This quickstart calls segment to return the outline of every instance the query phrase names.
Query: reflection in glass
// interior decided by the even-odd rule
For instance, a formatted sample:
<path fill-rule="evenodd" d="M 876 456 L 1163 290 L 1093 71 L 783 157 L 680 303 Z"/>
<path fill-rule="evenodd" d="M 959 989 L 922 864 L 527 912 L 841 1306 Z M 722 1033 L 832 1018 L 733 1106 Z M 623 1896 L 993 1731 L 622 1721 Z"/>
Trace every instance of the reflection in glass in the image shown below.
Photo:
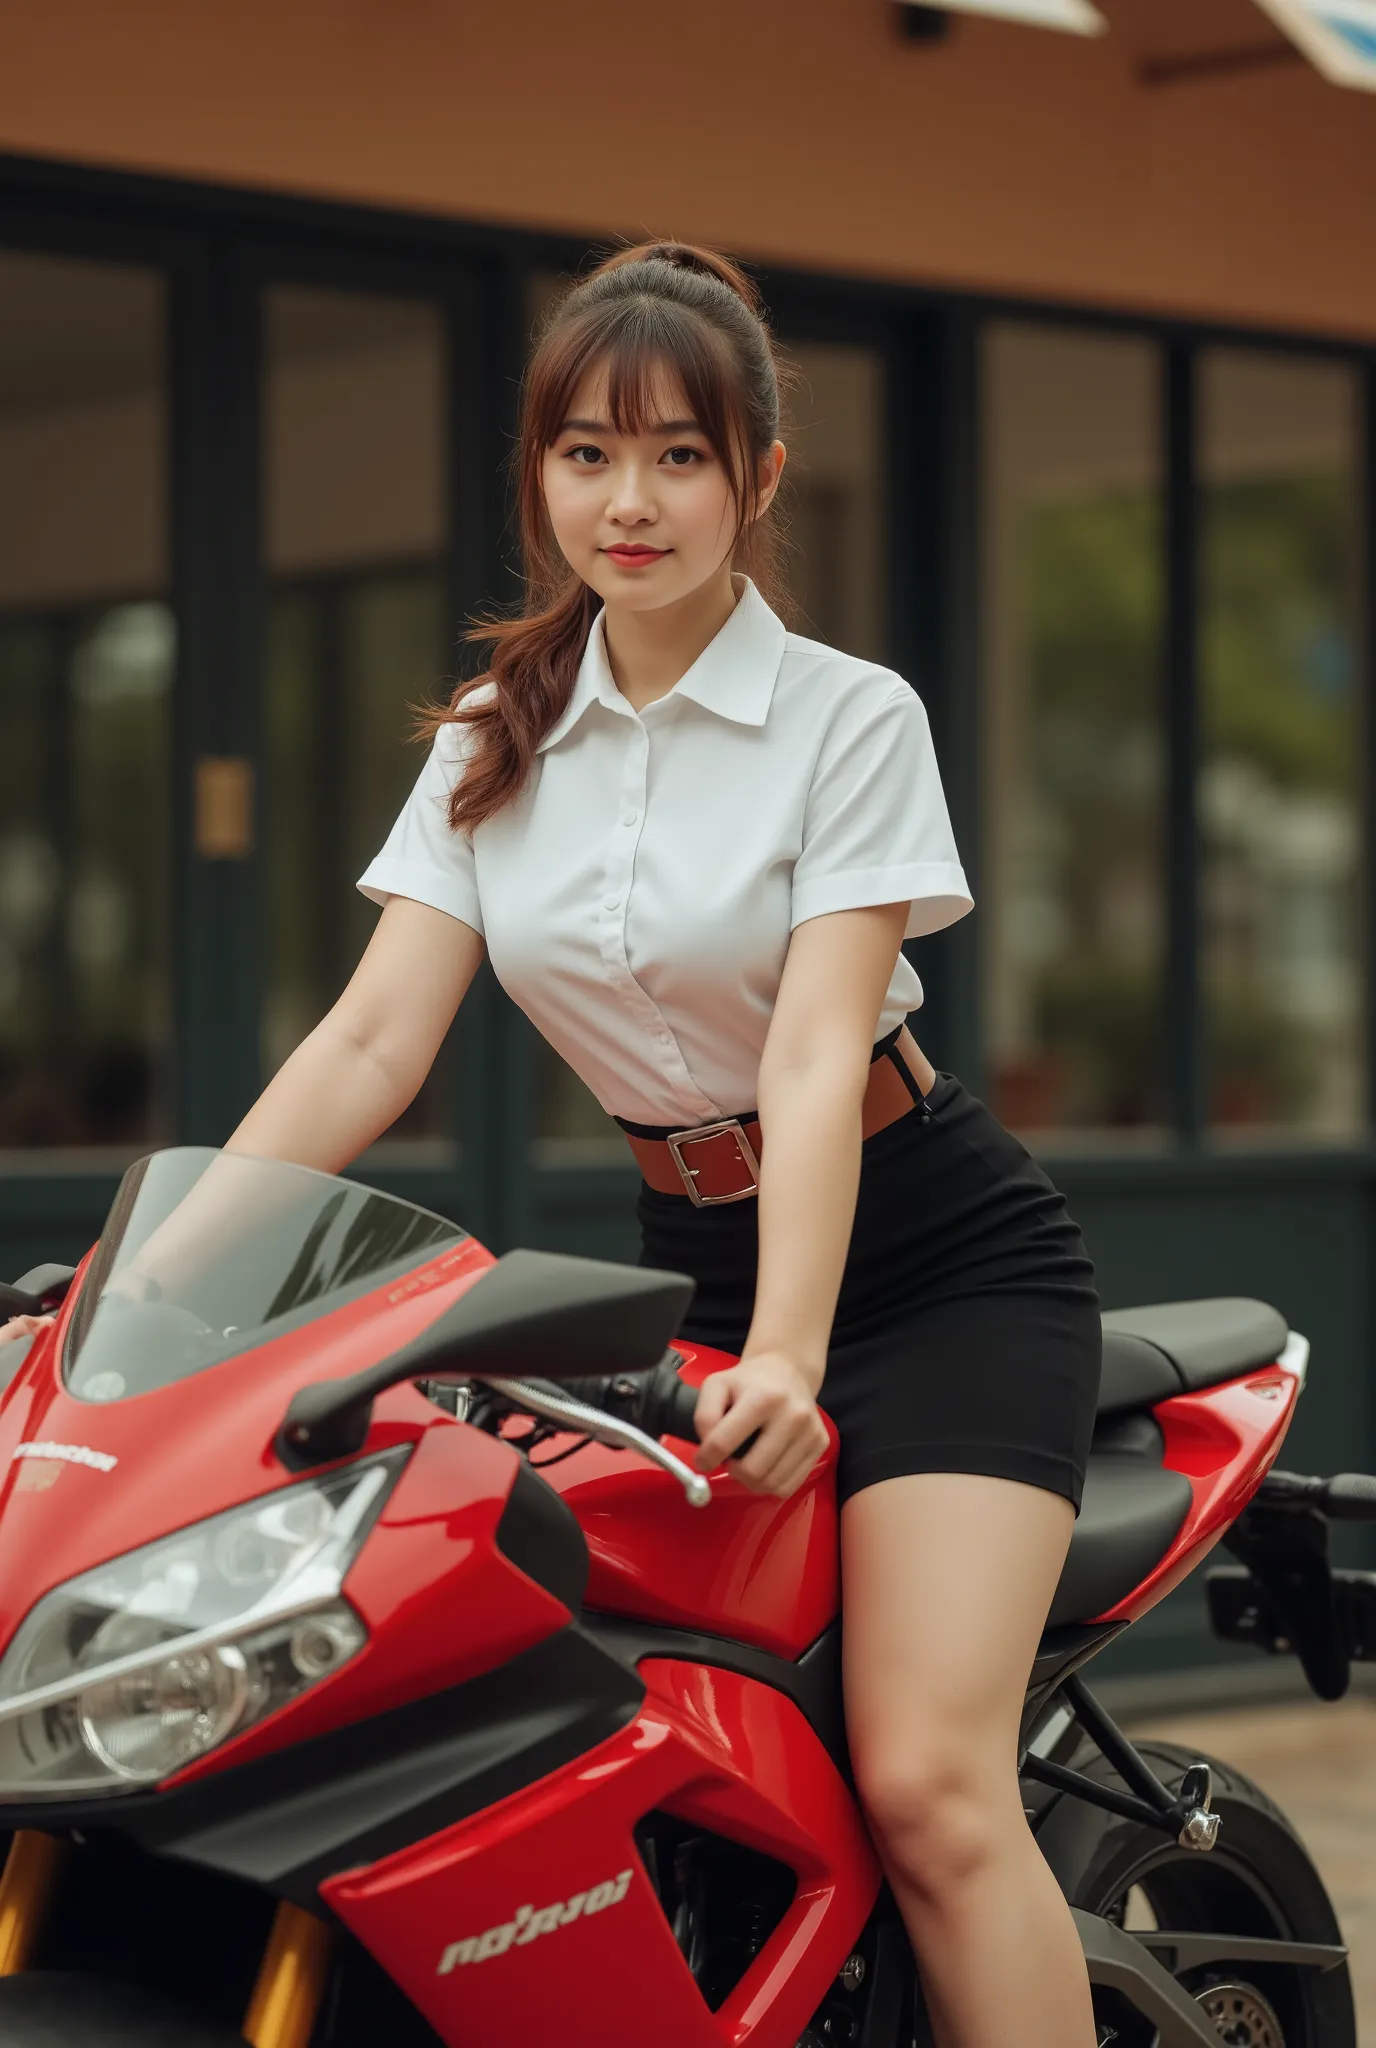
<path fill-rule="evenodd" d="M 176 634 L 166 599 L 166 389 L 163 281 L 136 268 L 0 251 L 0 723 L 6 781 L 0 820 L 0 1148 L 110 1147 L 122 1155 L 168 1138 L 170 1011 L 170 711 Z"/>
<path fill-rule="evenodd" d="M 992 1108 L 1013 1128 L 1063 1142 L 1157 1133 L 1167 1113 L 1163 1025 L 1165 740 L 1160 687 L 1162 604 L 1157 352 L 1145 341 L 1061 328 L 999 323 L 986 330 L 983 351 L 984 498 L 983 939 L 987 1082 Z"/>
<path fill-rule="evenodd" d="M 76 1305 L 65 1348 L 64 1372 L 73 1393 L 92 1400 L 119 1400 L 182 1379 L 326 1312 L 462 1242 L 466 1233 L 442 1217 L 366 1187 L 282 1161 L 197 1147 L 174 1147 L 135 1162 L 121 1183 Z"/>
<path fill-rule="evenodd" d="M 284 286 L 267 294 L 265 390 L 265 531 L 269 597 L 264 732 L 268 952 L 261 1042 L 264 1073 L 273 1073 L 336 999 L 367 943 L 378 915 L 353 884 L 384 838 L 423 764 L 424 752 L 408 742 L 410 703 L 441 696 L 452 635 L 445 609 L 444 345 L 441 315 L 425 303 Z M 452 1070 L 446 1046 L 420 1093 L 383 1141 L 394 1157 L 401 1141 L 420 1159 L 444 1158 L 453 1148 Z"/>
<path fill-rule="evenodd" d="M 786 525 L 791 544 L 786 557 L 796 631 L 878 662 L 885 659 L 884 503 L 882 446 L 883 364 L 877 351 L 863 347 L 799 342 L 787 350 L 800 375 L 792 394 L 786 431 L 789 453 Z M 536 1048 L 536 1130 L 543 1163 L 622 1162 L 627 1156 L 624 1139 L 591 1094 L 542 1039 Z M 543 273 L 532 294 L 532 317 L 546 302 L 555 282 Z M 739 1111 L 754 1105 L 727 1105 Z"/>
<path fill-rule="evenodd" d="M 1220 1133 L 1353 1137 L 1364 1119 L 1360 878 L 1362 736 L 1358 690 L 1357 391 L 1348 366 L 1258 352 L 1217 350 L 1200 363 L 1202 761 L 1199 792 L 1209 1113 Z"/>
<path fill-rule="evenodd" d="M 786 350 L 800 377 L 788 403 L 787 523 L 793 543 L 790 576 L 799 632 L 857 656 L 881 662 L 886 659 L 884 545 L 886 522 L 882 449 L 884 367 L 878 352 L 866 347 L 796 342 Z"/>

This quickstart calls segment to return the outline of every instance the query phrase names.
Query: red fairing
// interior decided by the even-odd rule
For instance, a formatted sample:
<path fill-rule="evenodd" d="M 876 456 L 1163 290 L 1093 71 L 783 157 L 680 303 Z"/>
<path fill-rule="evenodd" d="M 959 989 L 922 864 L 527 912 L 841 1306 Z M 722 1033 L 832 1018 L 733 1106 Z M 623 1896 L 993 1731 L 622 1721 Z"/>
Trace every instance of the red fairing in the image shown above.
<path fill-rule="evenodd" d="M 680 2048 L 793 2048 L 865 1923 L 880 1885 L 875 1855 L 842 1779 L 798 1708 L 772 1689 L 735 1674 L 667 1660 L 642 1664 L 648 1692 L 637 1718 L 593 1752 L 489 1810 L 370 1867 L 329 1880 L 321 1894 L 452 2048 L 644 2048 L 648 2036 Z M 652 1808 L 694 1822 L 787 1863 L 797 1873 L 798 1891 L 784 1919 L 719 2010 L 710 2012 L 684 1961 L 633 1842 L 633 1828 Z"/>
<path fill-rule="evenodd" d="M 1153 1410 L 1165 1438 L 1163 1465 L 1188 1477 L 1194 1498 L 1178 1536 L 1156 1570 L 1130 1595 L 1098 1620 L 1135 1622 L 1186 1577 L 1240 1515 L 1276 1459 L 1292 1418 L 1302 1381 L 1288 1369 L 1273 1365 L 1204 1392 L 1173 1397 Z"/>
<path fill-rule="evenodd" d="M 493 1263 L 485 1248 L 467 1239 L 388 1288 L 376 1290 L 252 1352 L 135 1399 L 104 1405 L 74 1399 L 62 1384 L 58 1360 L 70 1306 L 56 1329 L 33 1348 L 0 1404 L 0 1506 L 7 1539 L 0 1549 L 0 1649 L 43 1594 L 81 1572 L 192 1523 L 294 1483 L 272 1446 L 294 1390 L 310 1381 L 352 1372 L 411 1340 Z M 415 1446 L 395 1490 L 346 1581 L 345 1592 L 369 1629 L 369 1642 L 348 1665 L 170 1782 L 184 1782 L 458 1683 L 501 1664 L 568 1623 L 567 1610 L 500 1553 L 495 1533 L 521 1461 L 514 1448 L 456 1423 L 405 1384 L 378 1399 L 366 1449 Z M 24 1441 L 80 1446 L 114 1461 L 108 1469 L 13 1455 Z"/>
<path fill-rule="evenodd" d="M 828 1449 L 802 1488 L 788 1500 L 753 1495 L 723 1471 L 712 1478 L 713 1500 L 705 1510 L 687 1505 L 677 1482 L 635 1455 L 592 1445 L 545 1475 L 577 1514 L 588 1540 L 592 1563 L 585 1603 L 589 1608 L 736 1639 L 796 1660 L 835 1618 L 839 1603 L 839 1560 L 834 1476 L 837 1447 L 835 1428 L 827 1418 Z M 705 1347 L 677 1346 L 684 1359 L 683 1377 L 696 1386 L 713 1372 L 736 1364 L 735 1356 Z M 690 1461 L 696 1446 L 680 1447 Z"/>
<path fill-rule="evenodd" d="M 564 1605 L 520 1571 L 498 1548 L 495 1534 L 520 1462 L 513 1448 L 447 1419 L 409 1390 L 396 1407 L 418 1405 L 430 1417 L 393 1493 L 344 1583 L 345 1595 L 367 1626 L 370 1640 L 339 1672 L 166 1782 L 178 1786 L 459 1684 L 502 1665 L 569 1624 Z M 377 1405 L 392 1410 L 396 1390 Z"/>

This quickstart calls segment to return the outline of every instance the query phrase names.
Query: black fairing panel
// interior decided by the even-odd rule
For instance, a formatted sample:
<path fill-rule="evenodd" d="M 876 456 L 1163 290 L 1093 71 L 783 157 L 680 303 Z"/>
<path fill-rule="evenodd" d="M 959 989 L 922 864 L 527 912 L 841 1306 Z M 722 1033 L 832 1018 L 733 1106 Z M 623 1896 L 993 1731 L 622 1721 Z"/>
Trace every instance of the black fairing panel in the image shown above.
<path fill-rule="evenodd" d="M 44 1804 L 43 1825 L 52 1830 L 114 1828 L 151 1850 L 230 1875 L 318 1910 L 317 1888 L 330 1874 L 379 1859 L 490 1806 L 600 1744 L 635 1717 L 645 1690 L 635 1671 L 574 1623 L 493 1671 L 458 1687 L 189 1785 L 125 1798 Z M 0 1830 L 34 1825 L 34 1807 L 0 1807 Z"/>
<path fill-rule="evenodd" d="M 590 1569 L 589 1551 L 581 1524 L 564 1499 L 542 1480 L 523 1458 L 495 1533 L 498 1548 L 520 1570 L 554 1596 L 576 1616 L 580 1611 Z"/>
<path fill-rule="evenodd" d="M 583 1618 L 589 1633 L 632 1667 L 644 1658 L 659 1658 L 700 1664 L 750 1677 L 785 1694 L 798 1706 L 843 1775 L 848 1769 L 841 1673 L 841 1623 L 833 1622 L 795 1662 L 750 1645 L 717 1636 L 592 1612 Z"/>

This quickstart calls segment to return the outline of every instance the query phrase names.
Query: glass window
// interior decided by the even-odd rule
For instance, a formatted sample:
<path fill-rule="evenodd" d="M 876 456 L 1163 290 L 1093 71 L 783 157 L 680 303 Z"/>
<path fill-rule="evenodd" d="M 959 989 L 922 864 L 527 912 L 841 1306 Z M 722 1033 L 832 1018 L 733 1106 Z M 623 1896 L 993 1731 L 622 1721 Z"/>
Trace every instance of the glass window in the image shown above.
<path fill-rule="evenodd" d="M 1059 1144 L 1159 1139 L 1167 1113 L 1162 987 L 1166 938 L 1165 745 L 1161 688 L 1163 612 L 1158 356 L 1146 340 L 1040 325 L 997 323 L 983 341 L 983 850 L 980 911 L 988 1094 L 998 1116 L 1023 1134 Z"/>
<path fill-rule="evenodd" d="M 176 639 L 167 593 L 167 395 L 164 284 L 156 274 L 132 267 L 0 250 L 0 724 L 5 774 L 0 826 L 0 1149 L 109 1148 L 122 1157 L 170 1138 L 170 722 Z"/>
<path fill-rule="evenodd" d="M 886 659 L 884 547 L 886 524 L 882 444 L 885 389 L 883 360 L 876 350 L 858 346 L 805 343 L 788 345 L 788 353 L 802 377 L 790 403 L 788 520 L 794 545 L 790 572 L 800 631 L 854 655 L 881 662 Z"/>
<path fill-rule="evenodd" d="M 408 738 L 411 703 L 441 698 L 455 632 L 447 618 L 443 555 L 446 548 L 444 334 L 440 312 L 424 302 L 292 287 L 267 293 L 265 328 L 265 548 L 269 595 L 264 723 L 268 954 L 261 1043 L 264 1071 L 271 1074 L 330 1007 L 366 946 L 378 915 L 353 885 L 385 836 L 426 757 Z M 420 1161 L 450 1154 L 454 1119 L 451 1062 L 444 1050 L 419 1095 L 384 1142 L 393 1158 L 402 1144 Z"/>
<path fill-rule="evenodd" d="M 885 659 L 883 541 L 885 524 L 882 431 L 884 369 L 878 352 L 867 347 L 805 343 L 789 345 L 788 353 L 802 374 L 790 405 L 787 523 L 791 540 L 788 567 L 798 631 L 876 661 Z M 627 1159 L 624 1139 L 592 1095 L 542 1039 L 536 1053 L 536 1128 L 539 1158 L 548 1165 Z M 536 312 L 552 285 L 538 285 L 531 304 Z M 723 1107 L 740 1111 L 754 1105 L 736 1104 Z"/>
<path fill-rule="evenodd" d="M 1344 365 L 1257 351 L 1205 352 L 1199 363 L 1201 527 L 1201 898 L 1209 1114 L 1220 1135 L 1342 1139 L 1357 1135 L 1365 1117 L 1360 881 L 1362 740 L 1358 672 L 1359 607 L 1358 402 L 1355 373 Z"/>

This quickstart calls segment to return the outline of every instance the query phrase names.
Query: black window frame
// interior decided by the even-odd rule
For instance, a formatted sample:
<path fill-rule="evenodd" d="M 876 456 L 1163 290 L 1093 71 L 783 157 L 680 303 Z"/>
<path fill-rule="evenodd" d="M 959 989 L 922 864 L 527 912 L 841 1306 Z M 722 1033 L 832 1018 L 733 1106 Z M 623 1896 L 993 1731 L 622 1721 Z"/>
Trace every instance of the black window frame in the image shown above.
<path fill-rule="evenodd" d="M 510 602 L 518 589 L 507 487 L 532 272 L 578 270 L 598 240 L 0 155 L 0 243 L 36 251 L 152 264 L 170 279 L 172 590 L 180 627 L 173 788 L 179 1138 L 219 1143 L 257 1092 L 259 949 L 256 863 L 205 862 L 192 855 L 191 764 L 202 754 L 258 754 L 255 696 L 263 620 L 257 569 L 257 296 L 270 281 L 424 295 L 444 304 L 450 332 L 452 557 L 448 569 L 454 624 L 485 602 Z M 1110 310 L 1066 300 L 967 292 L 754 265 L 781 335 L 875 344 L 887 365 L 889 657 L 927 699 L 959 842 L 979 898 L 981 739 L 979 344 L 984 325 L 1001 319 L 1144 336 L 1162 348 L 1164 441 L 1170 1033 L 1176 1119 L 1168 1155 L 1074 1155 L 1074 1175 L 1111 1183 L 1211 1162 L 1204 1110 L 1195 785 L 1199 748 L 1196 372 L 1200 351 L 1218 345 L 1310 355 L 1355 365 L 1362 391 L 1363 584 L 1369 596 L 1362 634 L 1364 911 L 1376 903 L 1376 686 L 1370 594 L 1376 590 L 1376 348 L 1347 336 Z M 448 1201 L 492 1245 L 549 1240 L 625 1204 L 633 1167 L 534 1167 L 529 1028 L 484 970 L 464 1007 L 459 1114 L 463 1138 L 458 1170 L 371 1171 L 369 1177 L 434 1206 Z M 981 988 L 973 919 L 920 946 L 929 997 L 922 1032 L 932 1057 L 981 1087 Z M 1376 1104 L 1376 999 L 1365 996 L 1368 1096 Z M 1315 1146 L 1313 1163 L 1340 1153 L 1376 1166 L 1370 1131 L 1353 1146 Z M 60 1154 L 31 1168 L 76 1190 Z M 1278 1155 L 1258 1151 L 1246 1163 L 1253 1172 Z"/>

